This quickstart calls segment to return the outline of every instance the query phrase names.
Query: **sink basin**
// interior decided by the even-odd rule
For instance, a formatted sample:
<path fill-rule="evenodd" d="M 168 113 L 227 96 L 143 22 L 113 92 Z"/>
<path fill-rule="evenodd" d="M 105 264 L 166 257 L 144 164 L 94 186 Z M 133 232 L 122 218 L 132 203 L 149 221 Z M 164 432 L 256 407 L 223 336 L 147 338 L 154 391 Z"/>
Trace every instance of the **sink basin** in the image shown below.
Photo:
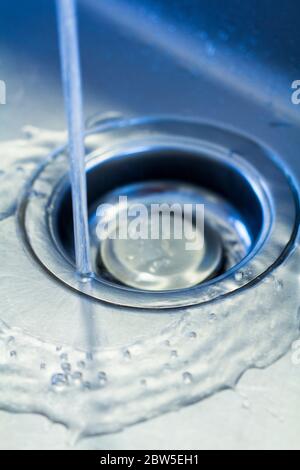
<path fill-rule="evenodd" d="M 80 0 L 79 5 L 79 21 L 84 92 L 84 110 L 88 127 L 100 122 L 112 122 L 118 117 L 172 115 L 204 122 L 247 137 L 268 149 L 294 177 L 297 186 L 300 176 L 299 150 L 300 144 L 300 108 L 292 102 L 292 83 L 299 78 L 300 51 L 298 47 L 300 24 L 298 5 L 292 0 L 286 0 L 283 10 L 281 0 L 229 0 L 220 6 L 219 0 L 111 0 L 105 3 L 94 0 Z M 300 367 L 292 363 L 292 351 L 264 370 L 248 370 L 234 390 L 227 390 L 185 408 L 127 428 L 121 433 L 95 437 L 79 441 L 77 448 L 100 449 L 216 449 L 274 449 L 299 449 L 300 419 Z M 1 120 L 0 141 L 21 139 L 24 125 L 60 131 L 65 128 L 55 10 L 55 3 L 48 0 L 31 0 L 16 3 L 3 0 L 0 7 L 0 79 L 6 83 L 6 105 L 0 105 Z M 28 414 L 12 414 L 0 410 L 0 448 L 72 448 L 65 428 L 40 416 Z"/>

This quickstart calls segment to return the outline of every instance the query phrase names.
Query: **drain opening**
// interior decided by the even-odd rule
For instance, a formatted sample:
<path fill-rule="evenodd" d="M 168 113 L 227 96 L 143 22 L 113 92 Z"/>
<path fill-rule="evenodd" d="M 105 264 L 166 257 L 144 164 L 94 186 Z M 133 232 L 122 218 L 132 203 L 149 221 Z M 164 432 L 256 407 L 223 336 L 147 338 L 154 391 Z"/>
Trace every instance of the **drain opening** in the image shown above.
<path fill-rule="evenodd" d="M 205 204 L 195 203 L 197 192 L 189 187 L 182 187 L 178 183 L 160 182 L 134 184 L 119 189 L 105 198 L 104 204 L 108 205 L 108 219 L 111 214 L 112 237 L 107 237 L 100 243 L 95 270 L 103 276 L 109 273 L 117 280 L 121 281 L 125 285 L 140 289 L 157 291 L 181 289 L 194 286 L 212 277 L 221 270 L 223 252 L 221 239 L 216 230 L 209 225 L 202 210 Z M 97 252 L 97 224 L 95 229 L 92 225 L 92 239 Z M 126 198 L 126 209 L 124 205 L 124 198 Z M 126 231 L 124 235 L 124 224 Z M 122 198 L 120 203 L 120 194 Z"/>
<path fill-rule="evenodd" d="M 248 180 L 230 161 L 222 160 L 200 153 L 170 149 L 153 148 L 148 150 L 126 154 L 100 162 L 96 160 L 87 173 L 89 216 L 92 256 L 96 276 L 117 285 L 123 285 L 131 288 L 152 291 L 165 291 L 189 288 L 225 273 L 244 259 L 254 247 L 262 231 L 263 213 L 261 202 Z M 190 221 L 184 221 L 185 225 L 189 224 L 194 237 L 192 250 L 188 248 L 189 239 L 183 235 L 179 240 L 174 235 L 174 228 L 182 214 L 168 213 L 171 228 L 168 239 L 161 229 L 158 239 L 151 239 L 151 233 L 146 237 L 121 239 L 117 236 L 100 241 L 97 232 L 98 223 L 97 208 L 104 204 L 109 205 L 111 213 L 118 221 L 122 220 L 122 207 L 119 197 L 126 198 L 130 208 L 142 206 L 148 210 L 148 219 L 144 220 L 150 233 L 153 228 L 153 221 L 150 217 L 150 208 L 154 205 L 164 205 L 169 208 L 176 207 L 202 207 L 204 211 L 204 226 L 199 229 L 195 223 L 195 210 Z M 55 223 L 55 231 L 61 247 L 70 259 L 74 259 L 71 192 L 69 184 L 65 181 L 59 191 L 61 195 L 56 202 Z M 117 221 L 116 232 L 120 230 Z"/>
<path fill-rule="evenodd" d="M 68 161 L 64 150 L 60 149 L 40 168 L 25 192 L 18 209 L 19 232 L 30 255 L 63 284 L 94 299 L 122 306 L 152 310 L 191 306 L 215 300 L 261 281 L 265 275 L 281 263 L 293 249 L 299 225 L 299 199 L 292 180 L 281 166 L 277 157 L 273 158 L 271 151 L 242 135 L 203 123 L 169 117 L 157 118 L 129 118 L 89 130 L 86 137 L 89 220 L 95 276 L 87 283 L 79 282 L 74 270 L 71 194 L 68 178 Z M 205 224 L 207 244 L 204 251 L 198 250 L 192 258 L 189 253 L 183 260 L 177 255 L 161 265 L 147 283 L 139 281 L 141 256 L 131 258 L 139 251 L 125 243 L 101 244 L 95 234 L 97 206 L 106 201 L 117 208 L 118 196 L 124 194 L 132 201 L 147 203 L 166 200 L 169 204 L 175 201 L 199 203 L 205 205 Z M 153 252 L 152 244 L 139 250 L 143 256 Z M 182 245 L 175 244 L 173 252 L 181 252 Z M 150 258 L 148 268 L 158 260 Z M 43 194 L 44 198 L 30 197 L 34 194 Z M 111 257 L 111 251 L 118 256 Z"/>

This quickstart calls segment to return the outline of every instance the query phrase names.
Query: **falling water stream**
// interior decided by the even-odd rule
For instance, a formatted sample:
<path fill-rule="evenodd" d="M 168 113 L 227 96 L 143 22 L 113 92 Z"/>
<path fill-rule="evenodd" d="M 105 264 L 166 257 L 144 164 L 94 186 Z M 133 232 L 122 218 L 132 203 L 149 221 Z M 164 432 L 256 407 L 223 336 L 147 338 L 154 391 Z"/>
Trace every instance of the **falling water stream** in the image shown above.
<path fill-rule="evenodd" d="M 75 0 L 57 0 L 58 22 L 59 30 L 63 85 L 64 89 L 65 104 L 69 133 L 69 142 L 70 174 L 72 190 L 73 215 L 76 265 L 78 273 L 84 276 L 92 272 L 89 248 L 89 236 L 87 206 L 87 195 L 85 169 L 84 135 L 82 101 L 82 91 L 78 39 L 76 21 Z"/>

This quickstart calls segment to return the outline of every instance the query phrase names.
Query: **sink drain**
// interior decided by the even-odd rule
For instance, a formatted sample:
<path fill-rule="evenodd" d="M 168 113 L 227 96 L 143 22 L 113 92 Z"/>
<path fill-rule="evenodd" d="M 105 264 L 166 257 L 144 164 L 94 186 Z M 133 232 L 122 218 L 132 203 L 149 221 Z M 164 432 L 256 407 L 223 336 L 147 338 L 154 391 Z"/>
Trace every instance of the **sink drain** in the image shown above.
<path fill-rule="evenodd" d="M 182 120 L 147 118 L 108 122 L 88 133 L 86 140 L 88 154 L 87 173 L 89 216 L 95 276 L 85 285 L 74 276 L 74 261 L 71 192 L 67 173 L 67 159 L 62 148 L 39 171 L 28 188 L 19 209 L 19 219 L 23 236 L 30 251 L 48 271 L 69 286 L 97 299 L 121 305 L 144 308 L 167 308 L 198 304 L 229 294 L 259 280 L 288 254 L 293 244 L 298 223 L 298 201 L 290 181 L 275 162 L 268 151 L 247 138 L 213 126 Z M 157 239 L 125 240 L 109 238 L 100 242 L 97 233 L 97 208 L 102 204 L 109 204 L 114 214 L 121 211 L 119 196 L 125 196 L 130 203 L 148 208 L 152 204 L 167 202 L 171 204 L 199 204 L 205 208 L 204 245 L 201 232 L 194 232 L 196 248 L 193 252 L 185 249 L 187 240 L 172 238 L 166 241 L 162 236 Z"/>
<path fill-rule="evenodd" d="M 110 272 L 113 278 L 128 286 L 151 291 L 162 291 L 187 288 L 196 285 L 212 277 L 221 270 L 223 251 L 221 238 L 216 230 L 210 226 L 201 211 L 204 206 L 204 197 L 191 187 L 185 187 L 178 183 L 159 182 L 149 183 L 145 182 L 120 188 L 105 198 L 104 206 L 99 207 L 107 207 L 106 223 L 111 225 L 111 236 L 107 235 L 100 244 L 97 260 L 94 269 L 100 276 Z M 92 232 L 96 252 L 99 238 L 95 228 Z M 201 216 L 200 225 L 197 213 L 197 209 Z M 132 212 L 131 220 L 127 215 Z M 126 233 L 122 232 L 126 224 Z M 124 204 L 124 198 L 126 202 L 126 208 Z M 199 202 L 195 207 L 195 201 Z"/>

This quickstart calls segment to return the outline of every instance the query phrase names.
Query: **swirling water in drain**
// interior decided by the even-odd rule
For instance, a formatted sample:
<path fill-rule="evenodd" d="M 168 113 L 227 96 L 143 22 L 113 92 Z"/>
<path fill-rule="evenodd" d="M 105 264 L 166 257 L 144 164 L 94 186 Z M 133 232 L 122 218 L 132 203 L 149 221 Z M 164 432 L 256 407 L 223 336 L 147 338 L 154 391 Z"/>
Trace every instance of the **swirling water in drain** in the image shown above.
<path fill-rule="evenodd" d="M 234 387 L 242 374 L 249 368 L 268 366 L 288 351 L 292 342 L 299 336 L 300 310 L 299 268 L 300 252 L 297 247 L 285 262 L 257 285 L 210 304 L 182 309 L 173 312 L 154 314 L 150 312 L 133 313 L 129 310 L 82 300 L 76 294 L 55 282 L 24 251 L 15 224 L 16 188 L 19 192 L 41 160 L 65 138 L 61 133 L 38 132 L 30 129 L 31 139 L 1 144 L 2 171 L 5 176 L 5 193 L 1 199 L 0 246 L 1 266 L 5 266 L 0 276 L 1 311 L 0 336 L 0 408 L 10 411 L 42 414 L 55 422 L 59 422 L 83 435 L 88 435 L 118 431 L 124 427 L 195 402 L 227 387 Z M 115 333 L 113 319 L 130 332 L 110 341 Z M 234 282 L 238 283 L 248 272 L 241 272 Z M 30 197 L 44 197 L 34 193 Z"/>

